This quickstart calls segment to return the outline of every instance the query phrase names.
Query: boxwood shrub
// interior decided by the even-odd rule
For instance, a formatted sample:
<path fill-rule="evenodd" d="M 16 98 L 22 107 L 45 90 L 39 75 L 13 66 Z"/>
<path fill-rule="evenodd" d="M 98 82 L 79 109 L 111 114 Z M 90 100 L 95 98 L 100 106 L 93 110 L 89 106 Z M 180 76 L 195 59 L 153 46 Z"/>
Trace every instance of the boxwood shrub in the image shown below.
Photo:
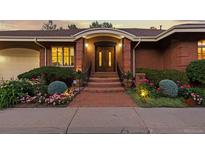
<path fill-rule="evenodd" d="M 183 84 L 188 83 L 188 79 L 186 73 L 181 71 L 175 70 L 159 70 L 143 68 L 137 68 L 136 71 L 138 73 L 144 73 L 146 74 L 146 78 L 148 79 L 156 85 L 158 85 L 160 81 L 166 79 L 173 80 L 175 82 L 179 81 Z"/>
<path fill-rule="evenodd" d="M 190 81 L 190 82 L 198 84 L 203 84 L 204 86 L 205 82 L 205 60 L 196 60 L 198 61 L 194 61 L 189 64 L 186 69 L 186 72 L 188 77 Z"/>
<path fill-rule="evenodd" d="M 63 67 L 47 66 L 48 67 L 44 67 L 36 68 L 27 72 L 23 73 L 19 75 L 18 76 L 19 79 L 26 79 L 39 78 L 41 77 L 44 81 L 45 79 L 45 84 L 47 84 L 47 85 L 56 80 L 65 82 L 68 85 L 66 86 L 71 86 L 72 83 L 75 76 L 74 70 L 73 70 L 69 68 Z"/>

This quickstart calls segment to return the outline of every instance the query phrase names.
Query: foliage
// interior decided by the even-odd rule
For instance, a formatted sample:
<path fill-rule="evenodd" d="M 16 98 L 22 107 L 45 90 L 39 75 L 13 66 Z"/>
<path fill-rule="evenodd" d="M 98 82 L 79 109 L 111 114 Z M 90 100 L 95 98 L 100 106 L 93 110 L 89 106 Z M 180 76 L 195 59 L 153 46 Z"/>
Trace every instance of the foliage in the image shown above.
<path fill-rule="evenodd" d="M 46 66 L 48 67 L 44 67 L 36 68 L 34 69 L 19 75 L 18 76 L 19 79 L 23 79 L 23 78 L 27 79 L 40 78 L 45 81 L 45 85 L 47 85 L 54 81 L 58 80 L 61 81 L 65 82 L 69 88 L 72 84 L 73 80 L 75 76 L 75 74 L 73 70 L 69 68 L 60 67 L 50 66 Z"/>
<path fill-rule="evenodd" d="M 29 95 L 34 95 L 34 88 L 32 84 L 29 81 L 25 80 L 11 80 L 13 81 L 8 81 L 2 84 L 0 88 L 0 109 L 2 108 L 6 108 L 14 105 L 18 103 L 20 97 L 26 94 Z"/>
<path fill-rule="evenodd" d="M 100 23 L 97 21 L 95 21 L 91 23 L 89 27 L 92 28 L 113 28 L 113 27 L 112 23 L 106 22 Z"/>
<path fill-rule="evenodd" d="M 129 71 L 124 75 L 127 80 L 131 80 L 133 77 L 133 76 L 132 72 Z"/>
<path fill-rule="evenodd" d="M 166 96 L 171 97 L 177 97 L 178 93 L 178 87 L 177 85 L 174 81 L 170 80 L 169 80 L 165 79 L 167 80 L 162 80 L 159 82 L 159 86 L 160 90 L 162 93 L 163 94 Z"/>
<path fill-rule="evenodd" d="M 54 93 L 60 94 L 64 93 L 68 88 L 66 84 L 64 82 L 60 81 L 55 81 L 51 83 L 48 85 L 48 94 L 56 94 Z"/>
<path fill-rule="evenodd" d="M 188 77 L 190 81 L 196 83 L 205 84 L 205 60 L 196 60 L 198 61 L 194 61 L 189 64 L 186 69 L 186 72 Z"/>
<path fill-rule="evenodd" d="M 183 72 L 175 70 L 158 70 L 143 68 L 139 68 L 135 70 L 137 71 L 135 72 L 140 73 L 144 73 L 146 74 L 146 78 L 152 82 L 156 85 L 158 86 L 159 82 L 162 80 L 166 79 L 173 80 L 175 82 L 180 81 L 185 84 L 186 83 L 188 83 L 188 79 L 185 72 Z"/>
<path fill-rule="evenodd" d="M 156 98 L 160 96 L 161 96 L 161 95 L 160 91 L 158 87 L 154 85 L 155 84 L 147 79 L 144 79 L 143 83 L 138 86 L 141 87 L 142 87 L 148 90 L 149 92 L 149 96 L 151 97 L 155 97 Z"/>
<path fill-rule="evenodd" d="M 42 30 L 56 30 L 57 29 L 57 25 L 52 22 L 54 21 L 50 20 L 46 23 L 43 23 L 42 28 Z"/>
<path fill-rule="evenodd" d="M 59 105 L 69 103 L 67 102 L 71 101 L 71 97 L 66 96 L 68 95 L 62 94 L 55 94 L 51 95 L 47 98 L 45 100 L 45 104 L 46 102 L 49 106 L 50 104 L 56 106 L 54 105 Z"/>
<path fill-rule="evenodd" d="M 136 90 L 134 89 L 130 89 L 129 88 L 128 93 L 137 104 L 137 106 L 142 107 L 149 107 L 147 108 L 152 107 L 174 107 L 179 108 L 188 106 L 184 103 L 183 104 L 183 99 L 181 98 L 172 98 L 164 97 L 160 97 L 154 98 L 156 97 L 150 97 L 146 98 L 146 103 L 143 101 L 142 100 L 139 96 L 139 95 L 136 94 Z"/>
<path fill-rule="evenodd" d="M 74 24 L 68 24 L 68 28 L 69 30 L 74 29 L 78 29 L 78 27 Z"/>

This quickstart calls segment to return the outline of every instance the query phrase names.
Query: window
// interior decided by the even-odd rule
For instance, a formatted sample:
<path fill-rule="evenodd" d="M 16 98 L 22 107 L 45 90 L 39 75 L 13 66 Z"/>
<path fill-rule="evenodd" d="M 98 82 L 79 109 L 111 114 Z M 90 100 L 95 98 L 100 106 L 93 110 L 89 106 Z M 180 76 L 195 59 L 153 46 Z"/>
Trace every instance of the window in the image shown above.
<path fill-rule="evenodd" d="M 198 60 L 205 59 L 205 40 L 200 40 L 202 41 L 198 41 Z"/>
<path fill-rule="evenodd" d="M 74 66 L 74 47 L 52 47 L 52 64 L 58 66 Z"/>

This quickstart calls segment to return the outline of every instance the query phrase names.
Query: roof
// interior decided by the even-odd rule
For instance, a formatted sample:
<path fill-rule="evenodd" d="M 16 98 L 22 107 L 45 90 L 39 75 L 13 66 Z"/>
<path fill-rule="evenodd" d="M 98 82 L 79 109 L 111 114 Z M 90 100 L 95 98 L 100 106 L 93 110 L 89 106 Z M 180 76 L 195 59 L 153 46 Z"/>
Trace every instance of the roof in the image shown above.
<path fill-rule="evenodd" d="M 59 42 L 72 42 L 82 37 L 92 36 L 96 35 L 101 34 L 116 36 L 120 38 L 126 37 L 132 41 L 139 41 L 154 42 L 158 41 L 175 33 L 179 33 L 183 32 L 188 33 L 193 32 L 197 33 L 198 32 L 205 32 L 205 24 L 198 23 L 192 24 L 183 24 L 174 26 L 167 30 L 153 29 L 131 28 L 118 28 L 120 29 L 114 28 L 86 28 L 82 29 L 64 30 L 52 30 L 48 31 L 40 30 L 27 30 L 5 31 L 0 31 L 0 41 L 34 41 L 44 42 L 48 41 Z"/>
<path fill-rule="evenodd" d="M 71 36 L 76 34 L 85 30 L 87 30 L 90 28 L 83 28 L 85 29 L 80 29 L 62 30 L 51 30 L 47 31 L 43 30 L 25 30 L 7 31 L 0 31 L 0 36 Z M 122 30 L 125 31 L 133 35 L 138 36 L 153 36 L 157 35 L 165 30 L 150 29 L 146 29 L 132 28 L 122 28 L 118 30 Z"/>

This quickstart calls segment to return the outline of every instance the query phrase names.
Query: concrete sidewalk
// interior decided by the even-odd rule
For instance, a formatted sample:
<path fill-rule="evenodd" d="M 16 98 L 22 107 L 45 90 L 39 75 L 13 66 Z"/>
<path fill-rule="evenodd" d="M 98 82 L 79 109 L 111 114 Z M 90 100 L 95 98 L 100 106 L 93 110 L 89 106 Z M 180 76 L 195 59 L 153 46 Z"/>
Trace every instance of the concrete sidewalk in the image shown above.
<path fill-rule="evenodd" d="M 16 108 L 8 109 L 0 111 L 0 133 L 55 133 L 59 133 L 63 134 L 68 133 L 145 133 L 143 134 L 150 133 L 205 133 L 205 108 L 147 108 L 127 107 L 99 108 L 67 108 Z"/>

